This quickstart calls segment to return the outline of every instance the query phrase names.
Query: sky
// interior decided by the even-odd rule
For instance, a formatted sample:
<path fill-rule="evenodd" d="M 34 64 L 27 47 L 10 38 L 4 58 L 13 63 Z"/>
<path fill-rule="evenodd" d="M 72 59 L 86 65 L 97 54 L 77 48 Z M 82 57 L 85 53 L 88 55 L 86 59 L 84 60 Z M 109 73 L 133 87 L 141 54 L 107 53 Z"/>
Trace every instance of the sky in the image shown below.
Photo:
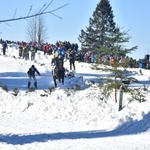
<path fill-rule="evenodd" d="M 139 80 L 139 83 L 130 83 L 130 88 L 141 88 L 144 83 L 147 89 L 141 93 L 145 95 L 145 102 L 140 103 L 136 101 L 129 102 L 131 97 L 128 93 L 123 93 L 122 111 L 118 111 L 119 103 L 114 101 L 114 94 L 112 91 L 110 98 L 104 100 L 100 99 L 102 95 L 98 84 L 100 81 L 100 77 L 106 77 L 112 72 L 106 72 L 103 70 L 91 70 L 91 64 L 75 61 L 76 66 L 75 77 L 71 78 L 67 77 L 65 79 L 65 87 L 58 83 L 58 87 L 50 94 L 48 88 L 54 86 L 51 74 L 52 69 L 50 63 L 53 56 L 45 56 L 41 50 L 36 53 L 36 62 L 30 61 L 31 60 L 26 61 L 23 59 L 18 59 L 18 49 L 8 47 L 7 56 L 3 56 L 0 50 L 0 81 L 1 85 L 6 85 L 8 88 L 8 93 L 1 88 L 0 89 L 0 149 L 5 150 L 111 150 L 149 150 L 150 146 L 149 138 L 150 140 L 150 70 L 141 69 L 143 75 L 140 74 L 140 68 L 126 68 L 130 72 L 130 76 Z M 36 75 L 38 85 L 38 89 L 33 92 L 28 92 L 27 85 L 28 79 L 27 72 L 33 63 L 41 74 L 41 76 Z M 17 96 L 15 96 L 13 90 L 14 88 L 18 88 L 19 92 Z M 64 64 L 65 68 L 69 67 L 68 59 Z M 78 85 L 79 89 L 75 91 L 75 85 Z M 119 101 L 119 89 L 116 96 Z M 100 65 L 102 68 L 106 66 Z M 33 80 L 31 85 L 33 87 Z"/>
<path fill-rule="evenodd" d="M 47 23 L 48 31 L 48 37 L 47 42 L 54 44 L 57 40 L 64 41 L 69 41 L 72 43 L 78 43 L 79 47 L 81 45 L 78 40 L 78 37 L 81 32 L 81 29 L 85 30 L 89 23 L 89 18 L 92 17 L 93 12 L 100 1 L 98 0 L 62 0 L 64 1 L 57 0 L 53 0 L 50 6 L 47 10 L 48 11 L 55 9 L 59 7 L 67 4 L 68 5 L 56 11 L 54 14 L 62 18 L 61 20 L 53 15 L 49 14 L 44 15 Z M 139 0 L 134 0 L 130 1 L 124 0 L 110 0 L 110 4 L 112 8 L 114 16 L 114 20 L 118 26 L 122 28 L 123 31 L 128 31 L 128 33 L 131 37 L 129 43 L 126 43 L 128 48 L 135 47 L 133 46 L 138 46 L 138 49 L 128 56 L 130 56 L 136 59 L 143 58 L 148 54 L 150 54 L 150 42 L 149 38 L 150 32 L 149 28 L 150 24 L 149 12 L 150 0 L 144 0 L 144 2 Z M 30 14 L 35 14 L 33 13 L 41 9 L 44 4 L 48 4 L 52 1 L 48 0 L 37 0 L 39 1 L 32 0 L 28 0 L 24 1 L 16 0 L 10 1 L 6 0 L 1 2 L 0 11 L 1 15 L 0 20 L 7 19 L 12 19 L 15 13 L 15 17 L 27 16 L 27 15 L 32 4 L 32 10 Z M 28 41 L 27 35 L 25 31 L 27 26 L 28 20 L 19 20 L 21 21 L 9 22 L 0 24 L 0 38 L 5 39 L 17 41 Z"/>

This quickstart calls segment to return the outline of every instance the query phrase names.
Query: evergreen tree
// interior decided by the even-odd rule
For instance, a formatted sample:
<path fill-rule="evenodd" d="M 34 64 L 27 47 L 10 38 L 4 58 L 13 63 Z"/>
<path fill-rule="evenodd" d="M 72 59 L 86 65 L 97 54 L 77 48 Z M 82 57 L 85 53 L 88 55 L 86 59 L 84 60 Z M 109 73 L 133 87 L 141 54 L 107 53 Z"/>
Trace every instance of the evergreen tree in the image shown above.
<path fill-rule="evenodd" d="M 127 54 L 132 52 L 133 51 L 137 49 L 137 46 L 131 47 L 132 48 L 127 48 L 125 44 L 128 43 L 131 38 L 128 33 L 128 31 L 121 31 L 121 28 L 120 27 L 116 27 L 114 31 L 115 32 L 110 33 L 109 36 L 108 40 L 106 41 L 109 41 L 110 45 L 114 45 L 110 48 L 108 48 L 104 46 L 99 47 L 99 48 L 96 50 L 100 53 L 101 57 L 108 55 L 106 56 L 113 56 L 116 60 L 117 64 L 116 62 L 115 65 L 120 66 L 120 64 L 118 61 L 119 58 L 120 60 L 120 57 L 126 57 Z"/>
<path fill-rule="evenodd" d="M 85 32 L 82 28 L 81 33 L 82 34 L 78 36 L 80 37 L 78 38 L 81 43 L 81 46 L 83 50 L 96 49 L 102 46 L 102 47 L 106 47 L 108 48 L 112 47 L 112 46 L 109 41 L 109 37 L 108 35 L 113 32 L 114 32 L 115 27 L 115 23 L 113 20 L 114 16 L 113 15 L 112 6 L 111 8 L 110 4 L 108 0 L 101 0 L 98 4 L 95 11 L 93 13 L 93 18 L 90 18 L 89 21 L 89 27 L 86 28 L 86 30 Z"/>
<path fill-rule="evenodd" d="M 136 49 L 137 49 L 137 46 L 130 48 L 126 48 L 125 44 L 129 41 L 131 37 L 130 37 L 126 31 L 122 32 L 120 28 L 116 26 L 115 22 L 113 20 L 114 16 L 113 15 L 112 8 L 108 0 L 101 0 L 97 6 L 95 11 L 93 13 L 93 18 L 90 18 L 89 23 L 89 27 L 87 27 L 85 32 L 83 29 L 82 29 L 78 39 L 81 43 L 81 48 L 86 51 L 91 50 L 89 49 L 95 50 L 100 54 L 100 58 L 102 58 L 102 56 L 106 56 L 112 60 L 113 64 L 107 60 L 107 65 L 111 63 L 111 67 L 107 67 L 102 69 L 106 71 L 106 70 L 111 72 L 111 75 L 107 78 L 109 79 L 103 79 L 107 82 L 103 82 L 106 84 L 102 84 L 103 90 L 103 91 L 105 98 L 109 98 L 108 97 L 114 88 L 115 98 L 115 102 L 117 102 L 117 92 L 121 85 L 123 80 L 130 80 L 128 77 L 129 71 L 128 73 L 125 69 L 121 69 L 118 67 L 124 67 L 122 68 L 128 67 L 128 59 L 126 59 L 126 55 Z M 96 64 L 93 69 L 98 69 L 99 66 Z"/>
<path fill-rule="evenodd" d="M 111 42 L 113 46 L 114 45 L 112 49 L 108 49 L 104 47 L 99 48 L 98 52 L 99 51 L 101 55 L 101 57 L 104 55 L 108 55 L 109 57 L 113 57 L 114 59 L 114 64 L 109 68 L 106 67 L 104 70 L 107 71 L 105 70 L 112 72 L 108 78 L 107 79 L 107 84 L 103 85 L 104 91 L 108 92 L 108 93 L 114 89 L 115 97 L 115 102 L 117 102 L 117 92 L 121 85 L 123 80 L 128 81 L 130 81 L 134 79 L 132 78 L 127 77 L 132 73 L 130 72 L 128 72 L 125 68 L 129 66 L 129 60 L 126 56 L 127 54 L 132 52 L 133 50 L 137 49 L 137 46 L 135 46 L 131 48 L 126 48 L 125 45 L 126 42 L 130 42 L 129 41 L 131 37 L 129 36 L 127 31 L 123 31 L 123 33 L 119 27 L 116 27 L 115 32 L 111 34 L 110 35 L 111 38 L 109 38 L 110 40 L 110 44 Z M 122 69 L 119 67 L 123 67 L 124 68 Z M 107 93 L 106 95 L 108 95 Z"/>

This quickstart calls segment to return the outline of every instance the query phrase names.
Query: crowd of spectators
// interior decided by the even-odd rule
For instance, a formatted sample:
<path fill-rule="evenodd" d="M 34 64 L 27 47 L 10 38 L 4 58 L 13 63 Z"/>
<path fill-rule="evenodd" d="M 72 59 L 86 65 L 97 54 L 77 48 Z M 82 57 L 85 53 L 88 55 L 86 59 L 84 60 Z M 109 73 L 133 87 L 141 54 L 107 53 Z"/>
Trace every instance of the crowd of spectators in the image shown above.
<path fill-rule="evenodd" d="M 63 41 L 65 42 L 60 41 L 56 41 L 56 43 L 54 44 L 46 43 L 40 44 L 36 42 L 32 42 L 28 43 L 23 41 L 19 42 L 20 41 L 14 42 L 16 41 L 5 41 L 1 39 L 0 42 L 2 45 L 4 42 L 8 44 L 13 44 L 11 43 L 18 45 L 18 50 L 19 48 L 18 54 L 20 59 L 21 58 L 27 60 L 29 59 L 29 51 L 31 54 L 31 60 L 35 60 L 35 55 L 37 51 L 43 51 L 44 53 L 44 55 L 52 55 L 55 57 L 57 57 L 60 53 L 64 58 L 68 59 L 70 53 L 73 52 L 74 56 L 75 56 L 75 60 L 88 63 L 99 63 L 112 66 L 117 62 L 120 62 L 120 65 L 124 66 L 122 67 L 139 68 L 150 69 L 150 60 L 145 57 L 138 60 L 131 58 L 133 57 L 123 56 L 115 56 L 107 55 L 101 56 L 98 52 L 96 53 L 90 50 L 85 52 L 81 50 L 79 50 L 79 47 L 77 43 L 71 43 L 68 41 Z"/>
<path fill-rule="evenodd" d="M 67 53 L 69 50 L 74 51 L 75 54 L 77 52 L 79 47 L 77 43 L 71 43 L 67 41 L 61 42 L 63 41 L 57 41 L 55 44 L 45 43 L 40 44 L 36 42 L 32 42 L 28 43 L 23 41 L 19 42 L 21 41 L 14 42 L 16 41 L 10 41 L 6 40 L 5 42 L 6 42 L 10 47 L 12 43 L 17 45 L 19 47 L 17 47 L 19 51 L 18 52 L 19 58 L 24 58 L 22 59 L 28 60 L 29 58 L 29 53 L 31 53 L 31 60 L 35 60 L 35 55 L 37 51 L 43 51 L 44 53 L 44 55 L 50 55 L 57 51 L 58 51 L 58 54 L 62 54 L 63 55 L 67 54 Z M 0 42 L 1 44 L 5 41 L 3 40 L 1 38 Z"/>

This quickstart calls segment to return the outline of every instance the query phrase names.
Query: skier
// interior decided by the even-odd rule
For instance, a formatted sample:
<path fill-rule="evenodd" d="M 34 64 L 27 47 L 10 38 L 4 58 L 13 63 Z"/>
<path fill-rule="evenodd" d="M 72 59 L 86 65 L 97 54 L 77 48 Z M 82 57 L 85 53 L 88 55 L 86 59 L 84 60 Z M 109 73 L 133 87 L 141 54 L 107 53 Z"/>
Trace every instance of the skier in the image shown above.
<path fill-rule="evenodd" d="M 37 81 L 35 75 L 35 71 L 40 77 L 40 74 L 38 70 L 36 69 L 34 65 L 32 65 L 29 69 L 27 73 L 29 77 L 28 84 L 28 88 L 30 88 L 31 82 L 32 77 L 34 81 L 34 85 L 37 90 Z"/>

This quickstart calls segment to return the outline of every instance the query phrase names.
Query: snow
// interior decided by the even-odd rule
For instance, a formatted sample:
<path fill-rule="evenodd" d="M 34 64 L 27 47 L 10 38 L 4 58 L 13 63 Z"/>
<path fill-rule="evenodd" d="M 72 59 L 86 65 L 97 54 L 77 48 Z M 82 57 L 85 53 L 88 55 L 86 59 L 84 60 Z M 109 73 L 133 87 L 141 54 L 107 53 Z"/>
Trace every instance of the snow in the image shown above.
<path fill-rule="evenodd" d="M 0 150 L 122 150 L 150 150 L 150 74 L 150 70 L 142 70 L 143 76 L 139 72 L 139 68 L 126 68 L 132 72 L 132 76 L 139 80 L 139 83 L 133 83 L 129 86 L 134 87 L 132 88 L 146 86 L 148 90 L 145 91 L 146 101 L 141 103 L 137 101 L 129 102 L 129 94 L 125 93 L 123 95 L 123 110 L 118 111 L 119 104 L 114 102 L 114 94 L 112 93 L 111 97 L 107 101 L 101 100 L 101 91 L 97 86 L 101 76 L 107 76 L 109 72 L 100 71 L 91 69 L 91 64 L 76 62 L 76 72 L 74 78 L 65 78 L 65 86 L 62 86 L 59 82 L 58 88 L 50 93 L 49 88 L 53 87 L 53 82 L 51 74 L 51 56 L 44 56 L 43 52 L 38 52 L 36 56 L 36 62 L 28 60 L 18 59 L 18 50 L 14 48 L 9 47 L 6 53 L 7 57 L 0 55 L 0 81 L 1 85 L 7 85 L 9 91 L 7 92 L 0 88 Z M 38 89 L 33 92 L 27 92 L 27 85 L 28 79 L 27 72 L 33 63 L 42 75 L 40 76 L 37 75 Z M 19 92 L 17 96 L 14 95 L 13 88 L 18 88 Z M 69 62 L 65 61 L 65 67 L 69 69 Z M 96 82 L 93 85 L 91 81 Z M 74 87 L 78 90 L 73 90 Z M 118 92 L 118 98 L 119 96 L 119 90 Z"/>

